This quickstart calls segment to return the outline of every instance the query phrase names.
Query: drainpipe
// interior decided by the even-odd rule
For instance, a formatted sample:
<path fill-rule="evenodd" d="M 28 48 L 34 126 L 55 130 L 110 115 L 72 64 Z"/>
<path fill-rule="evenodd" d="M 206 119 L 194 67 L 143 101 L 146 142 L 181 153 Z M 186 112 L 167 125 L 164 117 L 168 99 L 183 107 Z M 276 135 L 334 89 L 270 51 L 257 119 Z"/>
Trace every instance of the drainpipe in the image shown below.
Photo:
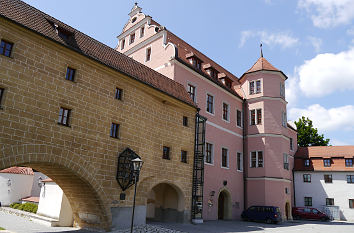
<path fill-rule="evenodd" d="M 246 100 L 244 99 L 242 103 L 243 115 L 243 154 L 243 172 L 244 190 L 244 211 L 247 207 L 247 178 L 246 169 L 248 168 L 247 165 L 247 161 L 248 161 L 246 153 L 246 126 L 248 126 L 246 110 Z"/>

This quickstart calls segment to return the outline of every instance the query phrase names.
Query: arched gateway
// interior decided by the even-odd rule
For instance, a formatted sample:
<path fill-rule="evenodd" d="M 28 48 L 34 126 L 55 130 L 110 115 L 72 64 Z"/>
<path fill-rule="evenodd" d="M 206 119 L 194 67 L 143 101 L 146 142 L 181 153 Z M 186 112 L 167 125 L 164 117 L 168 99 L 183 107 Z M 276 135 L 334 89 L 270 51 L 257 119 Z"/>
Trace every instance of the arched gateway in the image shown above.
<path fill-rule="evenodd" d="M 232 215 L 231 217 L 231 197 L 230 193 L 226 190 L 222 190 L 219 194 L 218 201 L 218 219 L 224 220 L 231 219 Z"/>

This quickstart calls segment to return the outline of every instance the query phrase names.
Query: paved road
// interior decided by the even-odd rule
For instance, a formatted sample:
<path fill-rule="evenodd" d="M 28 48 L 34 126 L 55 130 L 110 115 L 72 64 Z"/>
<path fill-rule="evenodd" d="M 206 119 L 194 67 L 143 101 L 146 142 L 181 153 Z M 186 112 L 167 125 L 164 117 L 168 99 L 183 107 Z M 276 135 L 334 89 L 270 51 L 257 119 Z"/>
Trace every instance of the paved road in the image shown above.
<path fill-rule="evenodd" d="M 184 224 L 175 224 L 159 223 L 149 224 L 144 227 L 138 227 L 135 232 L 143 233 L 146 232 L 171 233 L 181 233 L 185 232 L 196 233 L 229 233 L 248 232 L 285 233 L 331 233 L 335 232 L 346 233 L 354 233 L 354 222 L 329 222 L 307 221 L 297 221 L 278 224 L 270 224 L 250 222 L 234 221 L 208 221 L 200 225 Z M 3 227 L 11 232 L 22 233 L 35 233 L 44 232 L 49 233 L 53 232 L 78 233 L 92 233 L 93 231 L 80 230 L 76 228 L 64 227 L 48 227 L 31 221 L 25 218 L 5 213 L 0 211 L 0 226 Z M 129 230 L 124 231 L 114 231 L 114 233 L 129 232 Z"/>

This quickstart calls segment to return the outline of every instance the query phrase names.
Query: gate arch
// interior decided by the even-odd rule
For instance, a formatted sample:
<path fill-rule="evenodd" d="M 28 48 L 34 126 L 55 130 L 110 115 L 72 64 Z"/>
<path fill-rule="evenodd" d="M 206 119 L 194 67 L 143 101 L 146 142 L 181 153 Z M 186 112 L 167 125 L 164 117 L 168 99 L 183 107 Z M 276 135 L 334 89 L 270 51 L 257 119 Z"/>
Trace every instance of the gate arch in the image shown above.
<path fill-rule="evenodd" d="M 97 170 L 92 164 L 85 160 L 79 155 L 65 149 L 51 145 L 39 144 L 22 144 L 24 145 L 3 146 L 0 152 L 0 170 L 14 166 L 28 166 L 45 174 L 48 176 L 61 187 L 68 199 L 72 208 L 74 217 L 74 226 L 78 226 L 86 228 L 102 228 L 106 230 L 110 230 L 112 218 L 108 203 L 108 199 L 101 184 L 95 177 Z"/>
<path fill-rule="evenodd" d="M 222 189 L 219 193 L 218 198 L 218 219 L 223 220 L 227 220 L 232 218 L 232 207 L 231 196 L 230 192 L 226 189 Z"/>

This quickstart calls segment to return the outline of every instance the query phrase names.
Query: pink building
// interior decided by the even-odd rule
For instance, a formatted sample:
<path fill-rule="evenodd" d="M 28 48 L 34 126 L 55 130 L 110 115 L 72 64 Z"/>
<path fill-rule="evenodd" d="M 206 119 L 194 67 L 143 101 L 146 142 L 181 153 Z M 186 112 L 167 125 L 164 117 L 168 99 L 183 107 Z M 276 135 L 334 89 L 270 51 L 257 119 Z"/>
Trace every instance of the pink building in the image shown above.
<path fill-rule="evenodd" d="M 239 219 L 242 211 L 252 205 L 272 205 L 281 207 L 283 218 L 290 217 L 293 195 L 292 175 L 293 157 L 296 150 L 296 130 L 287 123 L 286 117 L 285 82 L 287 78 L 285 74 L 271 65 L 262 55 L 251 69 L 238 78 L 221 66 L 156 22 L 149 16 L 142 13 L 140 7 L 135 5 L 129 14 L 129 19 L 118 38 L 118 43 L 116 50 L 129 56 L 141 63 L 184 85 L 200 109 L 200 115 L 206 117 L 205 152 L 203 202 L 198 204 L 202 209 L 202 214 L 192 213 L 192 219 L 196 221 L 222 219 Z"/>

